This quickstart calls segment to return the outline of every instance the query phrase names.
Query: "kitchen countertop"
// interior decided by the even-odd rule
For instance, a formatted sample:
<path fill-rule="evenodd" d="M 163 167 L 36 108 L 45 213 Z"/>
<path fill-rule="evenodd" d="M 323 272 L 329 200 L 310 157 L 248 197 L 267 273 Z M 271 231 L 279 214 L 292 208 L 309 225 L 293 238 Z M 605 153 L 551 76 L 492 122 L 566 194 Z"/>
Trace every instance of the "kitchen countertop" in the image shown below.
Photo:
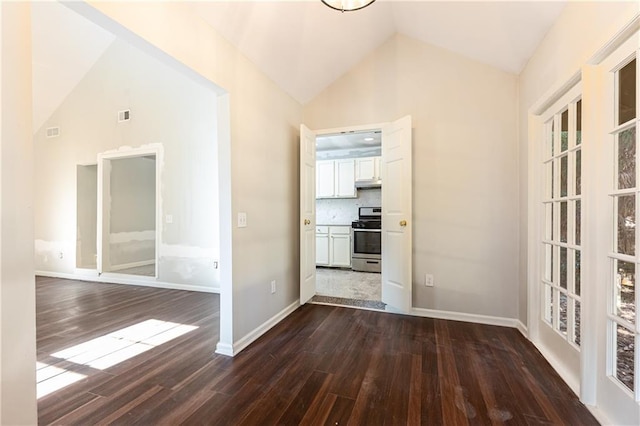
<path fill-rule="evenodd" d="M 332 223 L 334 224 L 321 223 L 317 223 L 316 226 L 342 226 L 351 227 L 352 224 L 351 223 L 347 224 L 340 224 Z"/>

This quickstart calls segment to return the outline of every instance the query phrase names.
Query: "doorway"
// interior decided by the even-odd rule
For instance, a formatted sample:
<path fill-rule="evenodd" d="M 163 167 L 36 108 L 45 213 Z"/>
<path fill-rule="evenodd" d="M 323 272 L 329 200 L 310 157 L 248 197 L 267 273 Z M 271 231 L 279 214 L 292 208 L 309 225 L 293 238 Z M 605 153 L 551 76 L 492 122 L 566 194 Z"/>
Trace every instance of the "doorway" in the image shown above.
<path fill-rule="evenodd" d="M 97 238 L 97 265 L 98 273 L 133 275 L 139 278 L 158 278 L 157 248 L 159 231 L 158 168 L 158 151 L 154 148 L 132 150 L 126 153 L 108 154 L 99 155 L 98 167 L 97 220 L 98 227 Z"/>
<path fill-rule="evenodd" d="M 349 229 L 348 218 L 358 220 L 361 212 L 360 207 L 367 207 L 372 217 L 376 210 L 379 218 L 380 248 L 380 300 L 378 305 L 365 307 L 396 312 L 411 312 L 411 117 L 405 117 L 395 122 L 383 124 L 317 131 L 312 131 L 305 126 L 301 125 L 300 176 L 301 187 L 300 204 L 301 221 L 300 236 L 300 303 L 318 301 L 319 291 L 326 291 L 323 281 L 328 274 L 334 291 L 340 289 L 350 296 L 341 299 L 351 299 L 349 306 L 358 306 L 358 299 L 346 291 L 355 289 L 348 278 L 336 279 L 335 275 L 341 273 L 348 274 L 361 271 L 353 271 L 353 264 L 362 263 L 353 261 L 353 231 Z M 358 201 L 345 202 L 341 200 L 358 200 L 357 175 L 364 181 L 365 171 L 369 171 L 369 186 L 366 190 L 380 188 L 379 199 L 373 191 L 369 197 L 358 202 L 379 204 L 374 206 L 357 206 Z M 344 148 L 348 143 L 343 135 L 350 136 L 360 144 L 371 143 L 369 147 L 363 145 Z M 325 208 L 319 205 L 323 199 L 330 200 L 334 207 Z M 327 158 L 324 151 L 332 151 L 335 158 Z M 356 276 L 354 281 L 360 283 L 364 277 Z M 378 134 L 379 145 L 375 147 L 375 134 Z M 371 283 L 376 283 L 378 279 L 375 275 Z M 322 149 L 325 143 L 331 149 Z M 325 267 L 332 268 L 327 275 Z M 358 170 L 358 158 L 362 160 Z M 380 155 L 376 156 L 376 148 Z"/>
<path fill-rule="evenodd" d="M 311 302 L 355 306 L 383 310 L 386 305 L 382 303 L 381 260 L 381 203 L 382 181 L 380 177 L 381 142 L 381 130 L 371 130 L 317 135 L 316 143 L 316 290 Z"/>

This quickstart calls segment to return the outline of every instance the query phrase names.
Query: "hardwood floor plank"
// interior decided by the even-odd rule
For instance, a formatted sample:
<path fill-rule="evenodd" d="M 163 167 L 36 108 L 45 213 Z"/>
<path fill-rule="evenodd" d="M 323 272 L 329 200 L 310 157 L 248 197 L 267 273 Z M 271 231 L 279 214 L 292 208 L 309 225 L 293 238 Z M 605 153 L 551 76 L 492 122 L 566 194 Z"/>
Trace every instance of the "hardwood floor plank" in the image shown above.
<path fill-rule="evenodd" d="M 317 305 L 303 305 L 234 358 L 214 354 L 219 332 L 219 295 L 165 289 L 37 278 L 37 329 L 38 361 L 87 377 L 39 399 L 39 424 L 91 425 L 96 424 L 151 425 L 273 425 L 277 424 L 382 425 L 549 424 L 598 424 L 537 350 L 514 329 Z M 79 362 L 78 358 L 62 359 L 57 352 L 150 319 L 195 326 L 194 330 L 101 370 Z"/>

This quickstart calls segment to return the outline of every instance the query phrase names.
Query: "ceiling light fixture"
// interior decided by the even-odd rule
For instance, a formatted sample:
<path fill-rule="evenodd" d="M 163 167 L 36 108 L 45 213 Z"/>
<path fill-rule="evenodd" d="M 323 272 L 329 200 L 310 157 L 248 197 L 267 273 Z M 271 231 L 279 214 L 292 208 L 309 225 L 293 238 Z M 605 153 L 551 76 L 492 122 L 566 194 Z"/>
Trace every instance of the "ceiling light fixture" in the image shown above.
<path fill-rule="evenodd" d="M 353 11 L 365 8 L 374 2 L 376 0 L 321 0 L 324 4 L 331 8 L 342 12 L 349 11 Z"/>
<path fill-rule="evenodd" d="M 368 137 L 364 138 L 364 141 L 371 142 L 369 141 L 374 141 L 374 138 L 372 137 Z"/>

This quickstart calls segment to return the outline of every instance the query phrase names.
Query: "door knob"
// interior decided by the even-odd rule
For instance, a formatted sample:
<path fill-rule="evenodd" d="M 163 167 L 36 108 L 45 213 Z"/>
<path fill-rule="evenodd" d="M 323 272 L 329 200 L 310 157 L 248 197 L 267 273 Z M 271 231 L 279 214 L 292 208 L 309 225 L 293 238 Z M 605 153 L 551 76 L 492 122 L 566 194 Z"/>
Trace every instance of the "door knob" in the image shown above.
<path fill-rule="evenodd" d="M 407 221 L 405 220 L 401 220 L 400 222 L 400 226 L 403 227 L 405 227 L 407 225 Z"/>
<path fill-rule="evenodd" d="M 306 219 L 305 218 L 304 223 L 305 225 L 309 225 L 311 222 L 310 220 Z"/>

